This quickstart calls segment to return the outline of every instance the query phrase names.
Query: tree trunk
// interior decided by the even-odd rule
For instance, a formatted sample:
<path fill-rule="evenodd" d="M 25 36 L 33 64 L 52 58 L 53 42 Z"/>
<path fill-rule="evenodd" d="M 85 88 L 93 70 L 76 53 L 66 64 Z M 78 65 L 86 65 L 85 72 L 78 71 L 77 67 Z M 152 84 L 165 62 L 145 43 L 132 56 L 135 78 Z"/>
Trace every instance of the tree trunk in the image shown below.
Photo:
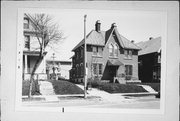
<path fill-rule="evenodd" d="M 32 95 L 32 87 L 34 82 L 34 78 L 35 72 L 37 68 L 39 63 L 43 58 L 44 57 L 40 54 L 34 66 L 31 74 L 30 79 L 29 91 L 28 98 L 30 99 Z M 40 51 L 40 53 L 41 53 L 41 52 Z"/>

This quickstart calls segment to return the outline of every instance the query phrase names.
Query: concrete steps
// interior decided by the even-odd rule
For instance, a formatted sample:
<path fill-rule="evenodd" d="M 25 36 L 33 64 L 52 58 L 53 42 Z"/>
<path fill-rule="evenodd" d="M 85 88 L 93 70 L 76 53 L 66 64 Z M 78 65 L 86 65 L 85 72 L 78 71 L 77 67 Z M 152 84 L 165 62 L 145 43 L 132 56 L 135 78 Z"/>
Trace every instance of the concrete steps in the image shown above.
<path fill-rule="evenodd" d="M 59 101 L 56 95 L 55 94 L 52 83 L 51 83 L 47 81 L 41 81 L 39 82 L 40 88 L 40 93 L 44 96 L 46 101 L 52 101 L 50 102 L 55 101 Z"/>
<path fill-rule="evenodd" d="M 47 81 L 41 81 L 39 82 L 40 88 L 40 93 L 43 95 L 55 95 L 55 94 L 52 83 L 51 83 Z"/>
<path fill-rule="evenodd" d="M 147 85 L 138 85 L 140 86 L 144 88 L 144 89 L 150 93 L 157 93 L 151 86 Z"/>

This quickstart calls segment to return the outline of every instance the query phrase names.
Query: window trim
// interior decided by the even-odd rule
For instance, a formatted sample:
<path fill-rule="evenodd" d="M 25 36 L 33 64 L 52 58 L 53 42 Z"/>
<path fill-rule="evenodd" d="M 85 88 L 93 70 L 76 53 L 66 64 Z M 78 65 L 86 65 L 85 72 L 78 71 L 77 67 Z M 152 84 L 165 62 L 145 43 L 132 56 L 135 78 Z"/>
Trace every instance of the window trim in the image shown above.
<path fill-rule="evenodd" d="M 134 65 L 132 64 L 126 64 L 124 65 L 125 71 L 124 69 L 125 73 L 125 76 L 130 76 L 132 77 L 133 75 L 133 69 Z M 131 70 L 132 68 L 131 73 L 130 75 L 128 71 L 128 75 L 126 73 L 126 66 L 131 66 Z"/>
<path fill-rule="evenodd" d="M 93 63 L 91 64 L 93 64 L 92 67 L 93 67 L 92 70 L 93 76 L 102 76 L 103 74 L 103 63 L 101 62 L 96 62 L 98 63 L 95 62 Z M 101 69 L 102 74 L 99 73 L 100 68 L 99 70 L 100 65 L 99 67 L 100 64 L 101 66 L 102 64 Z M 94 66 L 96 63 L 96 73 L 94 73 L 95 71 L 94 70 Z"/>
<path fill-rule="evenodd" d="M 133 50 L 131 49 L 124 49 L 124 59 L 132 60 L 133 58 Z M 126 54 L 126 52 L 127 52 L 127 53 Z"/>

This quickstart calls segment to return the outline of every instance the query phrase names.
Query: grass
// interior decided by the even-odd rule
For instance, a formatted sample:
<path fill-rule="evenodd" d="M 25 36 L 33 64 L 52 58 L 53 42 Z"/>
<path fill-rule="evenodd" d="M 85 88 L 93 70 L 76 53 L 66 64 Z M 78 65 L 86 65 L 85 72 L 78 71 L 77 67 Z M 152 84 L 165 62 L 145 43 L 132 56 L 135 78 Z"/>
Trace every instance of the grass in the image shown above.
<path fill-rule="evenodd" d="M 97 88 L 101 90 L 103 90 L 110 93 L 134 93 L 147 92 L 145 89 L 140 86 L 139 86 L 132 84 L 125 84 L 111 83 L 95 82 L 96 83 L 92 83 L 92 87 Z"/>
<path fill-rule="evenodd" d="M 22 84 L 22 94 L 23 96 L 27 96 L 29 93 L 30 81 L 23 81 Z M 40 87 L 36 84 L 35 83 L 37 82 L 33 83 L 32 88 L 32 95 L 40 95 L 39 88 Z M 35 87 L 35 85 L 36 85 L 36 86 Z"/>
<path fill-rule="evenodd" d="M 57 94 L 63 95 L 68 94 L 84 94 L 84 91 L 76 85 L 72 83 L 67 81 L 53 80 L 49 82 L 53 83 L 52 84 L 56 95 Z"/>

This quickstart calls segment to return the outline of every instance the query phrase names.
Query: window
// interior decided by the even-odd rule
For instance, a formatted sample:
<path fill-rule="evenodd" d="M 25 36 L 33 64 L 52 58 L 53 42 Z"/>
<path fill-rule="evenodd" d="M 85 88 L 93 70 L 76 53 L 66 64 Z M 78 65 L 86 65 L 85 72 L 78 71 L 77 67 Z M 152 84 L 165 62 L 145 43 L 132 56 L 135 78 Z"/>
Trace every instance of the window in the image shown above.
<path fill-rule="evenodd" d="M 94 62 L 93 67 L 93 74 L 96 75 L 102 75 L 102 64 L 95 64 Z"/>
<path fill-rule="evenodd" d="M 103 55 L 103 48 L 102 47 L 98 47 L 98 55 L 101 56 Z"/>
<path fill-rule="evenodd" d="M 124 50 L 124 54 L 126 59 L 132 59 L 132 50 Z"/>
<path fill-rule="evenodd" d="M 76 54 L 76 59 L 79 59 L 79 51 L 77 49 Z"/>
<path fill-rule="evenodd" d="M 132 70 L 133 72 L 132 68 L 132 65 L 125 65 L 125 72 L 126 76 L 132 76 Z"/>
<path fill-rule="evenodd" d="M 128 54 L 129 57 L 127 58 L 132 59 L 132 52 L 133 51 L 129 50 L 129 56 Z"/>
<path fill-rule="evenodd" d="M 118 47 L 115 43 L 114 48 L 114 56 L 117 57 L 118 57 Z"/>
<path fill-rule="evenodd" d="M 83 63 L 80 64 L 81 70 L 81 76 L 83 76 L 84 72 L 84 68 Z"/>
<path fill-rule="evenodd" d="M 83 57 L 84 51 L 85 50 L 81 49 L 81 57 Z"/>
<path fill-rule="evenodd" d="M 98 53 L 98 47 L 93 47 L 93 55 L 97 55 Z"/>
<path fill-rule="evenodd" d="M 118 56 L 118 45 L 116 44 L 110 44 L 109 47 L 109 55 L 110 57 L 114 57 L 117 58 Z"/>
<path fill-rule="evenodd" d="M 103 48 L 101 47 L 96 46 L 94 47 L 93 48 L 93 55 L 98 56 L 102 56 Z"/>
<path fill-rule="evenodd" d="M 109 56 L 113 56 L 113 45 L 111 43 L 109 46 Z"/>
<path fill-rule="evenodd" d="M 29 50 L 30 48 L 30 36 L 29 35 L 25 35 L 24 38 L 24 47 Z"/>
<path fill-rule="evenodd" d="M 28 18 L 24 18 L 24 29 L 29 29 L 29 19 Z"/>
<path fill-rule="evenodd" d="M 97 75 L 97 64 L 93 64 L 93 74 L 96 75 Z"/>
<path fill-rule="evenodd" d="M 102 64 L 99 64 L 99 75 L 102 75 Z"/>
<path fill-rule="evenodd" d="M 76 76 L 80 75 L 79 74 L 79 65 L 77 63 L 76 68 Z"/>

